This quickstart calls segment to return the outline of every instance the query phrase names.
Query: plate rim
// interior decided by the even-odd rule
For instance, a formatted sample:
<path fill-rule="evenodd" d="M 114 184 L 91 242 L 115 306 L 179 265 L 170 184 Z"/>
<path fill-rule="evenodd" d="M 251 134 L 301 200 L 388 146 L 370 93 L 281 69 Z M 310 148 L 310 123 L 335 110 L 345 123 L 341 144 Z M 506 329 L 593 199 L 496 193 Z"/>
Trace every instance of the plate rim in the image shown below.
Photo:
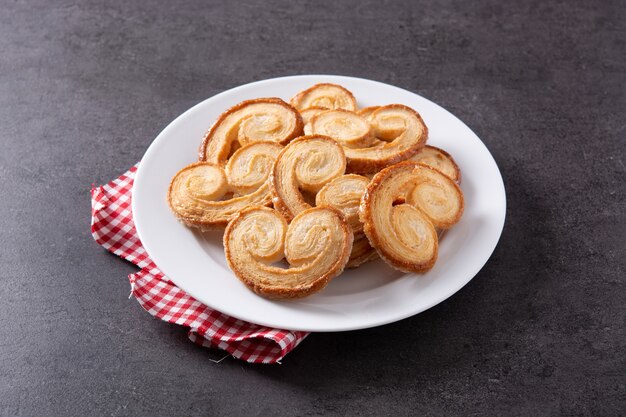
<path fill-rule="evenodd" d="M 236 312 L 219 310 L 202 300 L 202 295 L 197 296 L 183 286 L 170 274 L 158 267 L 176 286 L 208 307 L 235 318 L 263 326 L 297 331 L 318 332 L 333 332 L 357 330 L 376 327 L 400 321 L 421 313 L 439 304 L 454 295 L 474 279 L 490 260 L 501 238 L 506 220 L 507 200 L 503 177 L 496 160 L 485 144 L 475 132 L 464 122 L 445 108 L 429 99 L 409 90 L 379 81 L 357 77 L 327 74 L 303 74 L 270 78 L 239 85 L 216 94 L 197 103 L 180 114 L 169 123 L 151 142 L 141 159 L 137 168 L 132 189 L 131 208 L 133 219 L 138 236 L 146 252 L 156 265 L 156 262 L 150 254 L 149 247 L 151 243 L 146 244 L 142 238 L 141 221 L 137 222 L 136 197 L 137 184 L 142 184 L 143 180 L 142 169 L 152 153 L 157 151 L 157 144 L 179 121 L 198 107 L 203 105 L 206 101 L 233 94 L 261 83 L 313 78 L 334 79 L 336 83 L 341 83 L 341 79 L 378 84 L 381 88 L 391 87 L 418 97 L 428 102 L 459 122 L 473 134 L 491 159 L 498 174 L 497 181 L 499 192 L 501 210 L 497 227 L 498 231 L 488 252 L 485 250 L 485 260 L 478 265 L 471 273 L 467 272 L 468 278 L 458 286 L 425 304 L 420 308 L 397 315 L 383 318 L 379 320 L 372 320 L 356 325 L 348 325 L 332 327 L 322 326 L 285 327 L 263 320 L 239 316 Z M 332 81 L 319 81 L 323 82 L 334 82 Z"/>

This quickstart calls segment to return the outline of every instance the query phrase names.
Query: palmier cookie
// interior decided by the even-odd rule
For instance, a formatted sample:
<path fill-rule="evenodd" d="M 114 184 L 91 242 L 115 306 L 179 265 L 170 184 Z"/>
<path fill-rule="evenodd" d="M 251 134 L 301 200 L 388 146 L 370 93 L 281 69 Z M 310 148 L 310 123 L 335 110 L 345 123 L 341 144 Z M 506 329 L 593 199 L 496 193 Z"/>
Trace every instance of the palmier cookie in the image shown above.
<path fill-rule="evenodd" d="M 261 141 L 269 141 L 284 145 L 296 137 L 302 135 L 303 129 L 302 119 L 297 110 L 279 98 L 263 98 L 244 101 L 224 112 L 216 121 L 204 138 L 199 150 L 199 160 L 223 166 L 235 149 L 248 144 Z"/>
<path fill-rule="evenodd" d="M 336 125 L 348 125 L 353 127 L 355 140 L 351 138 L 349 143 L 340 136 L 348 134 L 340 130 L 336 138 L 330 135 L 344 146 L 347 162 L 348 172 L 363 174 L 374 173 L 390 165 L 407 159 L 415 155 L 426 143 L 428 136 L 428 130 L 419 114 L 414 110 L 406 106 L 398 104 L 393 104 L 378 107 L 365 117 L 352 113 L 349 118 L 344 114 L 337 112 L 324 112 L 313 117 L 310 122 L 312 126 L 317 118 L 324 118 L 326 126 L 333 126 L 332 118 L 338 118 Z M 371 128 L 367 134 L 363 126 L 369 124 Z M 364 140 L 357 138 L 357 132 L 363 135 Z"/>
<path fill-rule="evenodd" d="M 385 261 L 395 268 L 407 272 L 423 272 L 431 268 L 437 259 L 438 247 L 437 229 L 447 229 L 460 220 L 464 206 L 463 195 L 458 185 L 451 179 L 434 168 L 414 162 L 402 162 L 387 168 L 375 175 L 362 199 L 360 209 L 360 218 L 364 225 L 364 231 L 371 244 Z"/>
<path fill-rule="evenodd" d="M 354 234 L 354 241 L 347 268 L 354 268 L 366 262 L 378 258 L 377 253 L 369 244 L 369 242 L 363 232 L 363 225 L 358 216 L 360 201 L 369 183 L 369 179 L 360 175 L 348 174 L 336 178 L 325 185 L 316 195 L 316 206 L 329 206 L 338 210 L 344 215 Z"/>
<path fill-rule="evenodd" d="M 328 83 L 320 83 L 300 92 L 290 100 L 292 106 L 299 110 L 303 110 L 312 107 L 320 107 L 328 109 L 342 109 L 355 111 L 357 107 L 356 100 L 350 91 L 339 85 Z"/>
<path fill-rule="evenodd" d="M 432 167 L 437 169 L 458 183 L 461 183 L 461 171 L 451 155 L 442 149 L 430 145 L 426 145 L 415 155 L 408 160 L 418 162 Z"/>
<path fill-rule="evenodd" d="M 180 221 L 189 226 L 205 229 L 223 227 L 241 210 L 249 206 L 267 205 L 271 204 L 271 197 L 269 175 L 275 160 L 283 147 L 275 142 L 255 142 L 238 149 L 229 160 L 226 167 L 206 162 L 199 162 L 189 165 L 178 172 L 171 181 L 168 192 L 168 202 L 171 209 Z"/>
<path fill-rule="evenodd" d="M 326 184 L 332 180 L 344 174 L 346 165 L 345 155 L 341 146 L 331 138 L 317 135 L 299 137 L 285 147 L 277 157 L 271 176 L 271 182 L 273 197 L 272 201 L 275 208 L 289 221 L 299 213 L 311 207 L 315 199 L 315 194 Z M 314 196 L 307 201 L 307 197 L 304 193 Z"/>
<path fill-rule="evenodd" d="M 278 211 L 263 207 L 254 207 L 243 210 L 228 224 L 223 239 L 226 257 L 229 266 L 235 274 L 246 286 L 259 295 L 270 298 L 298 298 L 307 296 L 324 288 L 330 280 L 340 274 L 348 261 L 352 245 L 353 235 L 343 216 L 336 210 L 328 207 L 310 208 L 300 213 L 288 224 L 286 220 Z M 271 264 L 284 258 L 289 263 L 288 269 Z"/>

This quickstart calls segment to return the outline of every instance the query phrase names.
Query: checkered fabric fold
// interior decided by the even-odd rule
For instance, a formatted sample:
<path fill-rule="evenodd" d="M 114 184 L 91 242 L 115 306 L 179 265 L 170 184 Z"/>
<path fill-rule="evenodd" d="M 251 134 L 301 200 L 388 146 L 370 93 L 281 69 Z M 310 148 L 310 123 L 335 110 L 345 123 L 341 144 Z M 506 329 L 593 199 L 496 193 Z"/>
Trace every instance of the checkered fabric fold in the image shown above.
<path fill-rule="evenodd" d="M 202 346 L 221 349 L 227 352 L 234 357 L 253 363 L 277 363 L 306 337 L 309 333 L 269 328 L 236 319 L 205 306 L 177 287 L 165 276 L 151 260 L 140 242 L 134 226 L 131 209 L 132 188 L 137 164 L 122 175 L 108 184 L 98 187 L 92 187 L 91 194 L 92 209 L 91 230 L 95 241 L 106 249 L 141 268 L 139 272 L 129 275 L 132 295 L 147 312 L 162 320 L 188 327 L 190 340 Z"/>

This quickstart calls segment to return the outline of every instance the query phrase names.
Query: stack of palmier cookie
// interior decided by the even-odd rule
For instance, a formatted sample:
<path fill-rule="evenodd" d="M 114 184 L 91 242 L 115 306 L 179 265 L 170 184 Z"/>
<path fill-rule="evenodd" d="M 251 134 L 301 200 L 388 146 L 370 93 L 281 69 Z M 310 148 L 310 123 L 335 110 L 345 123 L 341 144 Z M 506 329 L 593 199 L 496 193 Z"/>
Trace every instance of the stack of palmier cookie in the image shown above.
<path fill-rule="evenodd" d="M 415 110 L 400 104 L 358 108 L 353 93 L 338 85 L 325 83 L 315 85 L 297 94 L 288 103 L 278 98 L 263 98 L 245 101 L 224 112 L 211 127 L 200 146 L 199 161 L 181 169 L 171 181 L 167 200 L 174 214 L 185 225 L 203 230 L 226 228 L 223 239 L 227 262 L 237 277 L 253 291 L 268 298 L 291 298 L 304 297 L 320 290 L 347 267 L 352 268 L 379 257 L 394 268 L 408 272 L 425 272 L 436 263 L 440 233 L 458 222 L 463 212 L 464 200 L 460 187 L 460 170 L 450 155 L 441 149 L 427 145 L 428 130 L 420 115 Z"/>

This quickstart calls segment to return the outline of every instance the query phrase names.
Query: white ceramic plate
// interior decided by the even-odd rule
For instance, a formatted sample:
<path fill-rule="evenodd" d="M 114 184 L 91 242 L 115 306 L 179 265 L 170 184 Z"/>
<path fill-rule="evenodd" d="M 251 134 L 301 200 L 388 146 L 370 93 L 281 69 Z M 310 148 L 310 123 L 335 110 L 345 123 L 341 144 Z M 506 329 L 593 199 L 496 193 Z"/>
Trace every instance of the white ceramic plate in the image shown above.
<path fill-rule="evenodd" d="M 204 101 L 185 112 L 162 131 L 148 149 L 138 169 L 133 190 L 133 215 L 138 234 L 149 255 L 162 271 L 178 286 L 203 303 L 226 314 L 259 324 L 286 329 L 314 331 L 341 331 L 372 327 L 396 321 L 419 313 L 439 303 L 454 294 L 474 277 L 487 261 L 499 240 L 505 219 L 505 192 L 501 175 L 494 160 L 481 140 L 462 122 L 446 110 L 426 99 L 408 91 L 375 81 L 341 76 L 307 75 L 278 78 L 255 82 L 226 91 Z M 422 116 L 429 129 L 429 143 L 447 150 L 456 160 L 462 172 L 462 188 L 465 198 L 465 212 L 460 222 L 445 235 L 440 244 L 438 261 L 433 269 L 423 275 L 407 274 L 395 271 L 379 260 L 345 272 L 330 283 L 324 290 L 305 299 L 292 301 L 270 301 L 252 293 L 235 277 L 226 264 L 220 231 L 202 235 L 182 225 L 169 210 L 166 199 L 169 182 L 177 171 L 196 160 L 198 147 L 207 129 L 224 110 L 244 100 L 262 97 L 280 97 L 287 100 L 299 91 L 319 82 L 339 83 L 352 91 L 361 107 L 394 103 L 405 104 L 417 110 Z"/>

